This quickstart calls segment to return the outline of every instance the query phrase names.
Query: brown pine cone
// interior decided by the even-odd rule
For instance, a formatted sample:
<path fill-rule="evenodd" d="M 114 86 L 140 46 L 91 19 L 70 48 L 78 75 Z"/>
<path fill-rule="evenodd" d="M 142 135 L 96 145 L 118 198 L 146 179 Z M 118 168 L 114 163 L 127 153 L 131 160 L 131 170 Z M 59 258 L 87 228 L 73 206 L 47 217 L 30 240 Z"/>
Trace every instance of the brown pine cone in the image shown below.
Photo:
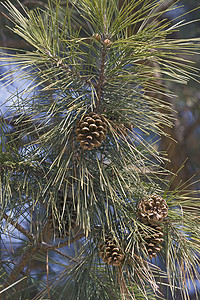
<path fill-rule="evenodd" d="M 160 196 L 156 195 L 149 196 L 151 197 L 141 199 L 138 205 L 138 208 L 137 215 L 140 221 L 145 224 L 149 225 L 155 225 L 161 223 L 166 216 L 167 218 L 168 212 L 168 207 L 165 200 Z"/>
<path fill-rule="evenodd" d="M 109 264 L 107 265 L 119 266 L 123 263 L 124 259 L 124 255 L 122 250 L 119 245 L 118 247 L 116 241 L 112 238 L 113 237 L 109 235 L 105 237 L 105 242 L 102 242 L 99 246 L 99 254 L 105 263 Z"/>
<path fill-rule="evenodd" d="M 143 247 L 141 248 L 145 248 L 148 253 L 150 259 L 157 256 L 157 254 L 162 248 L 161 244 L 163 243 L 163 228 L 159 226 L 151 226 L 152 230 L 148 233 L 141 229 L 140 227 L 140 231 L 139 229 L 142 239 L 140 239 L 140 245 Z"/>
<path fill-rule="evenodd" d="M 80 142 L 80 146 L 85 150 L 91 150 L 95 147 L 100 147 L 103 140 L 105 140 L 107 132 L 107 125 L 105 122 L 104 117 L 93 112 L 91 112 L 83 117 L 83 119 L 82 119 L 78 122 L 76 130 L 77 138 L 76 137 L 77 142 Z"/>

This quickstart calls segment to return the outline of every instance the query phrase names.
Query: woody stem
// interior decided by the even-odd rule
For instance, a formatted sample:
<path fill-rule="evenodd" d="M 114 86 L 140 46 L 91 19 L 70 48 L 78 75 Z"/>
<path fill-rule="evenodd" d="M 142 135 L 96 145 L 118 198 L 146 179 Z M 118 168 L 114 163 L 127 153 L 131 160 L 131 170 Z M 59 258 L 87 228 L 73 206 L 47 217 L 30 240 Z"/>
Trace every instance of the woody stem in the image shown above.
<path fill-rule="evenodd" d="M 102 90 L 103 84 L 104 86 L 105 72 L 106 59 L 107 49 L 107 45 L 103 43 L 102 42 L 101 59 L 101 60 L 99 72 L 99 78 L 97 88 L 97 96 L 96 107 L 96 111 L 98 112 L 101 102 Z"/>

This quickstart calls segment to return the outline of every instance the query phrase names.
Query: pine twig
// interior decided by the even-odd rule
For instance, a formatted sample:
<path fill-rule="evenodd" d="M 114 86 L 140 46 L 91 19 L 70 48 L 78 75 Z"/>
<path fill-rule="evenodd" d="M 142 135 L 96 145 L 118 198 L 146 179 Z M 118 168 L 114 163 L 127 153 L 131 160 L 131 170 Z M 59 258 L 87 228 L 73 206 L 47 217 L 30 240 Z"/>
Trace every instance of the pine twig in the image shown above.
<path fill-rule="evenodd" d="M 78 261 L 69 256 L 57 249 L 54 250 L 54 251 L 62 256 L 66 258 L 70 261 L 76 262 Z"/>
<path fill-rule="evenodd" d="M 96 111 L 98 111 L 101 101 L 102 88 L 104 84 L 104 80 L 105 74 L 104 76 L 105 71 L 105 67 L 106 59 L 107 49 L 108 45 L 104 41 L 102 45 L 101 60 L 100 64 L 99 77 L 97 88 L 97 96 Z"/>
<path fill-rule="evenodd" d="M 16 264 L 12 272 L 11 273 L 7 282 L 4 286 L 4 289 L 16 281 L 19 275 L 23 270 L 30 260 L 34 254 L 38 249 L 38 247 L 35 247 L 30 250 L 29 247 L 21 258 L 18 264 Z"/>
<path fill-rule="evenodd" d="M 51 300 L 50 288 L 49 281 L 49 268 L 48 253 L 48 249 L 47 251 L 46 265 L 47 279 L 47 287 L 48 295 L 48 299 Z"/>
<path fill-rule="evenodd" d="M 13 226 L 25 236 L 31 241 L 35 240 L 34 239 L 34 236 L 22 226 L 17 222 L 12 219 L 4 212 L 3 212 L 1 208 L 0 207 L 0 212 L 3 216 L 4 219 Z"/>
<path fill-rule="evenodd" d="M 126 285 L 122 270 L 122 268 L 120 265 L 117 270 L 117 274 L 118 282 L 120 288 L 121 294 L 123 300 L 129 300 L 134 298 L 131 296 L 129 291 Z"/>
<path fill-rule="evenodd" d="M 44 242 L 42 242 L 40 246 L 42 247 L 40 248 L 45 248 L 51 250 L 53 250 L 61 248 L 68 245 L 70 241 L 70 244 L 84 237 L 85 237 L 85 233 L 79 233 L 81 234 L 74 236 L 76 237 L 69 239 L 71 240 L 67 240 L 64 242 L 59 244 L 53 245 L 48 244 Z"/>
<path fill-rule="evenodd" d="M 28 277 L 26 276 L 24 276 L 24 277 L 20 279 L 13 284 L 11 285 L 13 286 L 9 286 L 0 291 L 0 298 L 1 300 L 1 295 L 9 289 L 22 281 Z"/>

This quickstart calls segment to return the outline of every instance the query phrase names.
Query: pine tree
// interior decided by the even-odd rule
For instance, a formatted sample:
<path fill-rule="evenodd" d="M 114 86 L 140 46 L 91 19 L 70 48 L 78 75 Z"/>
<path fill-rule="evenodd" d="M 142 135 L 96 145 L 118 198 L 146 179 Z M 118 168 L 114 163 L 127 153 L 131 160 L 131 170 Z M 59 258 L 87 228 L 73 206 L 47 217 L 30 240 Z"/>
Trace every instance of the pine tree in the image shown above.
<path fill-rule="evenodd" d="M 0 294 L 3 299 L 107 299 L 175 299 L 178 291 L 183 299 L 189 299 L 189 282 L 194 286 L 198 300 L 197 280 L 199 276 L 200 233 L 197 191 L 192 191 L 189 184 L 180 182 L 174 190 L 171 186 L 176 175 L 165 169 L 166 155 L 159 152 L 155 140 L 164 134 L 163 126 L 173 126 L 173 109 L 165 97 L 173 97 L 173 92 L 168 90 L 169 80 L 185 85 L 190 78 L 198 79 L 198 69 L 192 64 L 191 55 L 199 51 L 199 39 L 172 39 L 172 34 L 185 24 L 180 20 L 175 25 L 165 18 L 166 11 L 177 8 L 175 3 L 166 9 L 164 0 L 132 0 L 128 1 L 108 0 L 91 0 L 65 1 L 53 0 L 43 9 L 29 10 L 22 5 L 18 8 L 9 1 L 3 4 L 7 11 L 7 16 L 13 23 L 11 30 L 32 46 L 30 51 L 19 50 L 1 54 L 2 60 L 12 66 L 3 77 L 6 86 L 15 80 L 21 83 L 20 89 L 8 99 L 9 109 L 1 119 L 1 149 L 0 153 L 1 183 L 0 213 L 1 221 L 1 235 Z"/>

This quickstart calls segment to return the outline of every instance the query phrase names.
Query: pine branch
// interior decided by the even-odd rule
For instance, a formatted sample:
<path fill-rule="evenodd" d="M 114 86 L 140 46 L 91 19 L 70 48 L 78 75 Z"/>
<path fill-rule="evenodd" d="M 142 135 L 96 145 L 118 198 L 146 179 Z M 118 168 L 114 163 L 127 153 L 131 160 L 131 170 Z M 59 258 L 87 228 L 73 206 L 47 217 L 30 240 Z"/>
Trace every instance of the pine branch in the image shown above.
<path fill-rule="evenodd" d="M 23 270 L 29 262 L 34 254 L 35 254 L 38 249 L 37 247 L 32 247 L 32 249 L 28 248 L 22 256 L 20 260 L 15 266 L 10 275 L 7 282 L 4 286 L 3 288 L 5 288 L 7 287 L 16 281 L 19 275 Z"/>
<path fill-rule="evenodd" d="M 49 10 L 24 11 L 22 15 L 10 1 L 5 5 L 15 25 L 13 31 L 29 42 L 36 50 L 8 55 L 4 60 L 13 62 L 12 76 L 17 71 L 16 79 L 34 79 L 30 85 L 13 97 L 12 113 L 16 114 L 22 111 L 38 124 L 29 133 L 26 121 L 24 126 L 16 127 L 21 137 L 26 139 L 29 134 L 32 141 L 13 157 L 13 148 L 5 145 L 8 154 L 2 154 L 2 163 L 11 162 L 11 176 L 7 172 L 1 183 L 9 192 L 6 196 L 13 195 L 13 203 L 22 209 L 22 218 L 26 218 L 24 205 L 27 195 L 35 205 L 30 205 L 28 212 L 31 216 L 38 211 L 36 231 L 51 211 L 58 219 L 59 227 L 66 233 L 64 242 L 52 241 L 53 232 L 57 230 L 56 222 L 48 223 L 33 237 L 11 219 L 11 224 L 26 236 L 33 243 L 24 247 L 24 252 L 11 275 L 12 282 L 18 277 L 37 250 L 46 253 L 47 283 L 40 296 L 54 297 L 66 279 L 66 290 L 75 291 L 71 298 L 82 295 L 81 288 L 85 288 L 85 298 L 92 299 L 98 294 L 104 296 L 105 286 L 110 282 L 115 282 L 118 275 L 118 286 L 116 298 L 120 299 L 119 289 L 123 298 L 134 297 L 134 284 L 142 297 L 148 298 L 147 286 L 151 286 L 154 293 L 158 292 L 159 279 L 154 275 L 160 271 L 147 259 L 148 251 L 158 251 L 159 262 L 163 262 L 163 276 L 170 275 L 169 283 L 173 293 L 172 281 L 183 287 L 179 277 L 184 275 L 182 258 L 188 267 L 192 281 L 194 277 L 192 271 L 196 268 L 197 260 L 193 253 L 199 254 L 199 228 L 190 215 L 185 215 L 184 206 L 195 206 L 192 198 L 181 200 L 181 185 L 174 187 L 174 192 L 169 191 L 173 183 L 165 175 L 165 170 L 161 165 L 167 159 L 162 159 L 155 143 L 151 138 L 151 134 L 163 134 L 163 129 L 172 124 L 173 117 L 167 112 L 173 112 L 168 99 L 171 95 L 164 84 L 164 79 L 184 83 L 198 72 L 192 65 L 178 54 L 190 55 L 200 50 L 193 44 L 198 41 L 182 40 L 174 41 L 166 37 L 183 24 L 173 25 L 161 19 L 164 0 L 121 1 L 79 0 L 69 9 L 67 1 L 66 11 L 62 10 L 59 1 L 49 1 Z M 138 201 L 154 193 L 162 195 L 168 203 L 169 207 L 167 221 L 160 222 L 162 238 L 154 239 L 155 243 L 163 243 L 163 248 L 148 245 L 152 237 L 149 229 L 143 237 L 138 228 L 148 227 L 140 224 L 137 218 Z M 108 115 L 107 119 L 108 133 L 99 148 L 88 151 L 81 149 L 76 137 L 76 123 L 92 106 L 98 111 L 102 105 Z M 119 250 L 113 247 L 113 252 L 106 248 L 109 259 L 100 264 L 98 246 L 101 235 L 105 235 L 111 230 L 113 237 L 118 239 L 126 258 L 121 265 L 122 269 L 117 271 L 113 263 Z M 50 250 L 69 260 L 63 275 L 52 279 L 48 267 Z M 67 203 L 68 189 L 72 208 L 67 210 L 65 205 L 59 205 L 58 191 L 61 187 Z M 67 232 L 72 228 L 74 209 L 80 226 L 79 231 L 67 236 Z M 73 258 L 58 249 L 67 246 L 77 241 Z M 83 124 L 83 131 L 88 132 L 89 127 L 96 128 L 96 137 L 100 134 L 96 125 L 101 121 L 88 120 L 87 126 Z M 125 126 L 126 119 L 134 123 L 135 128 L 128 131 L 118 128 L 121 124 Z M 71 22 L 80 24 L 78 18 L 85 22 L 82 29 L 74 29 Z M 111 280 L 105 283 L 99 274 L 103 274 L 101 269 Z M 96 40 L 90 43 L 93 31 L 97 33 Z M 89 133 L 82 136 L 88 140 L 92 138 Z M 133 29 L 135 35 L 130 35 L 129 27 Z M 148 246 L 147 252 L 143 249 L 147 240 Z M 34 133 L 39 135 L 36 139 L 31 138 Z M 3 79 L 7 79 L 9 74 L 5 73 Z M 109 123 L 109 114 L 114 118 Z M 6 214 L 4 218 L 9 222 L 9 218 Z M 81 264 L 76 258 L 81 256 Z M 18 164 L 20 170 L 14 170 Z M 16 193 L 15 179 L 18 185 Z M 40 167 L 45 172 L 40 174 Z M 113 298 L 108 294 L 107 300 Z M 37 170 L 39 179 L 35 177 Z M 97 235 L 96 225 L 99 229 Z"/>
<path fill-rule="evenodd" d="M 47 280 L 47 285 L 48 299 L 51 300 L 50 288 L 49 281 L 49 258 L 48 260 L 49 256 L 48 251 L 47 249 L 46 262 L 46 266 Z"/>
<path fill-rule="evenodd" d="M 117 279 L 120 289 L 122 297 L 123 300 L 129 300 L 133 299 L 132 294 L 131 296 L 130 292 L 127 287 L 121 267 L 117 267 Z"/>
<path fill-rule="evenodd" d="M 55 252 L 62 256 L 66 258 L 70 261 L 76 262 L 78 261 L 73 258 L 74 257 L 69 256 L 57 249 L 54 249 Z"/>
<path fill-rule="evenodd" d="M 70 244 L 75 242 L 75 241 L 79 240 L 84 237 L 85 237 L 85 233 L 81 233 L 77 235 L 73 238 L 69 238 L 71 239 L 67 240 L 64 242 L 54 245 L 47 244 L 46 242 L 42 242 L 40 245 L 41 250 L 42 249 L 46 249 L 53 250 L 61 248 L 66 246 Z"/>
<path fill-rule="evenodd" d="M 0 212 L 5 220 L 13 226 L 25 236 L 31 241 L 35 240 L 34 239 L 34 235 L 32 234 L 28 231 L 16 221 L 15 221 L 4 212 L 3 212 L 1 208 L 0 207 Z"/>
<path fill-rule="evenodd" d="M 1 295 L 9 289 L 21 282 L 25 279 L 27 279 L 27 276 L 24 276 L 24 277 L 20 279 L 13 284 L 11 285 L 13 286 L 9 286 L 0 291 L 0 300 L 1 298 L 2 300 Z M 0 285 L 1 288 L 3 286 L 1 285 Z"/>
<path fill-rule="evenodd" d="M 3 286 L 3 290 L 4 289 L 16 281 L 19 275 L 30 261 L 35 253 L 39 250 L 54 250 L 59 254 L 63 256 L 64 256 L 72 261 L 76 262 L 77 261 L 72 258 L 70 258 L 66 255 L 60 251 L 58 249 L 76 241 L 84 237 L 86 235 L 82 233 L 67 241 L 60 244 L 55 245 L 51 245 L 44 242 L 41 242 L 37 243 L 33 248 L 33 245 L 31 251 L 29 247 L 22 256 L 20 260 L 15 266 L 9 277 L 7 283 Z M 15 226 L 17 229 L 28 237 L 32 239 L 32 235 L 29 233 L 18 224 Z M 17 224 L 13 221 L 11 222 L 10 222 L 13 226 Z"/>

